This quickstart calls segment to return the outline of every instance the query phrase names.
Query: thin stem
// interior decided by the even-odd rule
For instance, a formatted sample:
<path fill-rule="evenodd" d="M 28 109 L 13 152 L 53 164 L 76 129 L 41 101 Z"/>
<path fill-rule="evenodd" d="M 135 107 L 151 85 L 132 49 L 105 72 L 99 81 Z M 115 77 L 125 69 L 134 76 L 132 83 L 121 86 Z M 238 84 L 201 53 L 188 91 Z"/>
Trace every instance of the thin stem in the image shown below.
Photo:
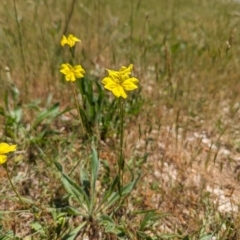
<path fill-rule="evenodd" d="M 124 164 L 125 164 L 124 159 L 123 147 L 124 141 L 124 128 L 123 130 L 124 122 L 124 103 L 122 99 L 121 98 L 119 103 L 120 115 L 120 144 L 119 161 L 119 172 L 120 182 L 120 186 L 123 187 L 123 180 Z"/>
<path fill-rule="evenodd" d="M 101 4 L 100 1 L 101 0 L 97 0 L 97 27 L 98 31 L 97 29 L 98 43 L 98 52 L 100 53 L 101 46 L 101 42 L 100 38 L 101 34 L 100 32 L 101 28 L 101 24 L 100 19 L 102 19 L 102 13 L 100 9 Z"/>
<path fill-rule="evenodd" d="M 20 26 L 18 18 L 18 14 L 17 9 L 16 2 L 17 1 L 13 0 L 14 4 L 14 9 L 16 21 L 17 25 L 18 35 L 20 50 L 22 62 L 22 65 L 24 73 L 25 81 L 24 79 L 25 87 L 25 93 L 28 98 L 28 78 L 26 68 L 26 64 L 23 48 L 22 37 L 21 33 Z"/>
<path fill-rule="evenodd" d="M 65 35 L 67 34 L 65 33 L 67 33 L 70 22 L 73 15 L 74 9 L 75 4 L 76 0 L 73 0 L 71 3 L 69 12 L 68 13 L 66 17 L 64 26 L 62 34 Z M 61 48 L 60 44 L 56 50 L 56 55 L 54 56 L 58 57 L 62 50 L 62 46 Z"/>
<path fill-rule="evenodd" d="M 134 12 L 134 0 L 131 0 L 131 6 L 130 21 L 130 35 L 131 43 L 133 43 L 133 26 Z"/>
<path fill-rule="evenodd" d="M 75 46 L 70 48 L 71 59 L 70 60 L 70 64 L 74 64 L 75 52 Z"/>
<path fill-rule="evenodd" d="M 75 87 L 73 83 L 71 83 L 72 90 L 75 100 L 76 107 L 78 111 L 80 122 L 83 133 L 85 133 L 85 129 L 84 128 L 81 114 L 80 110 L 80 106 L 78 101 L 76 92 Z"/>
<path fill-rule="evenodd" d="M 20 201 L 24 206 L 26 208 L 28 208 L 26 204 L 25 204 L 16 190 L 14 186 L 10 177 L 9 172 L 7 166 L 7 164 L 6 164 L 4 165 L 3 165 L 7 173 L 7 177 L 13 190 Z"/>
<path fill-rule="evenodd" d="M 12 189 L 22 204 L 26 209 L 30 209 L 29 210 L 33 215 L 35 218 L 35 220 L 39 220 L 39 216 L 30 208 L 26 205 L 20 196 L 13 184 L 8 170 L 7 163 L 6 163 L 4 164 L 3 165 L 3 166 L 5 169 L 7 173 L 7 177 L 10 183 Z M 42 228 L 45 230 L 45 227 Z"/>
<path fill-rule="evenodd" d="M 130 60 L 132 63 L 133 57 L 133 51 L 134 47 L 133 49 L 134 43 L 133 39 L 134 23 L 134 0 L 131 0 L 131 4 L 130 17 L 130 46 L 131 46 L 130 50 L 131 48 L 130 53 Z"/>
<path fill-rule="evenodd" d="M 74 8 L 74 7 L 76 0 L 74 0 L 71 2 L 70 9 L 70 10 L 65 20 L 64 31 L 63 29 L 63 33 L 65 36 L 68 30 L 69 24 L 73 14 Z"/>

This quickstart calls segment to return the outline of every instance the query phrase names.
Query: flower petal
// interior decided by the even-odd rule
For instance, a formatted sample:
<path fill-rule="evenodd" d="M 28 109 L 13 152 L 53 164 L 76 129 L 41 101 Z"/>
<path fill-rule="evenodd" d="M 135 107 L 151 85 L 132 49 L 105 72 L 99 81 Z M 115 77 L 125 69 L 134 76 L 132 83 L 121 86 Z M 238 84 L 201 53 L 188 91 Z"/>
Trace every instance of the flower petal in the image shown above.
<path fill-rule="evenodd" d="M 103 87 L 111 91 L 113 91 L 113 89 L 114 89 L 119 86 L 121 86 L 116 83 L 112 81 L 113 82 L 109 82 Z"/>
<path fill-rule="evenodd" d="M 130 78 L 131 73 L 133 66 L 133 64 L 130 64 L 128 67 L 122 66 L 119 72 L 119 73 L 121 76 L 122 82 L 125 80 Z"/>
<path fill-rule="evenodd" d="M 138 80 L 135 78 L 130 78 L 122 82 L 121 86 L 126 90 L 128 91 L 133 90 L 138 88 L 138 86 L 134 84 L 138 83 Z"/>
<path fill-rule="evenodd" d="M 83 74 L 79 72 L 80 73 L 75 73 L 75 77 L 78 78 L 83 78 L 85 76 Z"/>
<path fill-rule="evenodd" d="M 68 43 L 70 47 L 73 47 L 74 46 L 76 42 L 80 42 L 81 40 L 74 36 L 75 35 L 69 34 L 68 39 Z"/>
<path fill-rule="evenodd" d="M 116 97 L 120 97 L 127 98 L 127 94 L 126 94 L 125 90 L 130 91 L 138 88 L 137 84 L 139 80 L 133 77 L 130 77 L 132 69 L 133 69 L 133 64 L 130 64 L 128 67 L 122 66 L 119 71 L 112 70 L 106 69 L 108 72 L 109 76 L 104 78 L 102 81 L 103 84 L 105 89 L 112 91 L 112 92 Z"/>
<path fill-rule="evenodd" d="M 62 47 L 63 46 L 66 44 L 68 44 L 68 41 L 65 35 L 63 35 L 63 36 L 60 43 L 61 43 Z"/>
<path fill-rule="evenodd" d="M 68 39 L 73 41 L 76 42 L 80 42 L 82 41 L 73 35 L 74 34 L 69 34 Z"/>
<path fill-rule="evenodd" d="M 85 74 L 85 71 L 82 67 L 81 65 L 78 65 L 74 66 L 74 71 L 83 71 Z"/>
<path fill-rule="evenodd" d="M 119 98 L 121 95 L 125 100 L 127 97 L 127 96 L 123 88 L 124 87 L 122 87 L 119 85 L 116 86 L 116 87 L 111 90 L 114 95 Z"/>
<path fill-rule="evenodd" d="M 84 75 L 85 71 L 82 67 L 81 65 L 76 65 L 74 68 L 74 73 L 76 78 L 83 78 L 84 77 L 83 73 Z"/>
<path fill-rule="evenodd" d="M 85 70 L 83 69 L 81 65 L 71 66 L 70 64 L 66 63 L 67 64 L 62 64 L 60 68 L 60 72 L 64 74 L 65 76 L 66 81 L 74 81 L 78 78 L 80 78 L 84 77 Z"/>
<path fill-rule="evenodd" d="M 66 75 L 67 73 L 68 75 L 70 71 L 71 73 L 72 66 L 71 65 L 67 63 L 68 64 L 61 64 L 60 71 L 62 73 Z"/>
<path fill-rule="evenodd" d="M 61 41 L 61 45 L 64 46 L 66 44 L 70 46 L 71 47 L 73 47 L 74 46 L 76 42 L 81 42 L 81 40 L 76 37 L 72 34 L 69 34 L 67 38 L 64 34 Z"/>
<path fill-rule="evenodd" d="M 130 78 L 128 80 L 135 84 L 136 84 L 140 81 L 136 78 L 134 77 Z"/>
<path fill-rule="evenodd" d="M 75 81 L 76 79 L 74 72 L 68 72 L 70 73 L 65 76 L 67 82 L 68 81 Z"/>
<path fill-rule="evenodd" d="M 7 156 L 5 155 L 0 155 L 0 164 L 4 164 L 6 162 L 7 158 Z"/>
<path fill-rule="evenodd" d="M 10 152 L 16 151 L 16 149 L 17 145 L 10 145 L 6 143 L 1 143 L 0 146 L 0 156 L 2 154 L 6 154 Z"/>
<path fill-rule="evenodd" d="M 109 75 L 113 74 L 117 74 L 119 71 L 112 70 L 108 69 L 105 69 L 108 71 Z"/>
<path fill-rule="evenodd" d="M 102 81 L 103 84 L 105 85 L 109 83 L 113 83 L 116 84 L 114 80 L 110 77 L 105 77 Z"/>
<path fill-rule="evenodd" d="M 121 74 L 127 74 L 125 73 L 130 74 L 131 74 L 131 72 L 133 68 L 133 64 L 130 64 L 128 67 L 122 66 L 120 69 Z"/>
<path fill-rule="evenodd" d="M 120 72 L 118 71 L 111 70 L 107 70 L 109 74 L 109 77 L 113 79 L 112 80 L 118 83 L 120 78 Z"/>

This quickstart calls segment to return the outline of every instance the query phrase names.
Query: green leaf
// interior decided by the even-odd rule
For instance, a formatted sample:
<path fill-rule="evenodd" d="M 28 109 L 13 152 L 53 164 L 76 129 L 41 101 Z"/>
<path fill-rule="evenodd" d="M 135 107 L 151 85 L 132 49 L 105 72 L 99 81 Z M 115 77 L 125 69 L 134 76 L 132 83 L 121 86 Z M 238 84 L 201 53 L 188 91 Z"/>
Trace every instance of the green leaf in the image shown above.
<path fill-rule="evenodd" d="M 138 230 L 143 231 L 144 231 L 146 227 L 148 227 L 151 223 L 155 216 L 154 217 L 155 213 L 153 212 L 149 212 L 151 213 L 147 213 L 143 219 L 140 224 L 140 229 Z"/>
<path fill-rule="evenodd" d="M 155 211 L 157 210 L 150 210 L 152 211 L 148 211 L 145 215 L 142 221 L 141 221 L 139 230 L 142 231 L 146 230 L 144 229 L 152 225 L 153 222 L 157 222 L 156 221 L 169 215 L 169 213 L 159 213 Z"/>
<path fill-rule="evenodd" d="M 82 186 L 83 189 L 87 195 L 88 196 L 90 197 L 90 182 L 88 174 L 86 170 L 87 169 L 81 168 L 80 171 L 80 182 Z"/>
<path fill-rule="evenodd" d="M 1 105 L 0 107 L 0 115 L 5 116 L 5 112 L 3 107 Z"/>
<path fill-rule="evenodd" d="M 36 232 L 41 234 L 45 234 L 45 232 L 42 226 L 39 222 L 34 222 L 30 223 L 32 229 L 36 231 Z"/>
<path fill-rule="evenodd" d="M 91 128 L 89 122 L 88 121 L 88 117 L 85 111 L 80 107 L 81 108 L 79 108 L 83 123 L 83 125 L 84 125 L 86 130 L 89 132 L 91 132 Z"/>
<path fill-rule="evenodd" d="M 62 240 L 75 240 L 79 233 L 82 228 L 84 228 L 87 223 L 88 222 L 84 222 L 81 224 L 69 233 L 62 238 Z"/>
<path fill-rule="evenodd" d="M 113 220 L 110 216 L 106 215 L 101 215 L 98 219 L 101 225 L 103 225 L 105 229 L 105 232 L 110 232 L 118 234 L 117 233 L 116 231 L 115 233 L 115 224 Z"/>
<path fill-rule="evenodd" d="M 54 161 L 54 163 L 57 168 L 61 173 L 62 174 L 62 178 L 61 179 L 63 184 L 66 191 L 75 198 L 83 209 L 88 212 L 90 206 L 89 197 L 85 191 L 82 187 L 75 183 L 70 177 L 63 173 L 63 169 L 60 163 Z"/>
<path fill-rule="evenodd" d="M 99 163 L 98 155 L 96 150 L 92 145 L 92 150 L 91 167 L 91 205 L 90 207 L 91 215 L 95 207 L 96 195 L 96 183 L 98 175 Z"/>
<path fill-rule="evenodd" d="M 22 108 L 20 107 L 16 107 L 14 110 L 14 114 L 15 122 L 18 123 L 21 121 L 22 117 Z"/>
<path fill-rule="evenodd" d="M 106 233 L 108 232 L 113 233 L 117 235 L 123 232 L 116 226 L 116 225 L 113 219 L 108 215 L 102 214 L 104 215 L 99 216 L 99 218 L 98 219 L 100 224 L 103 225 Z"/>
<path fill-rule="evenodd" d="M 4 233 L 3 228 L 0 224 L 0 240 L 10 240 L 15 239 L 13 231 L 8 231 Z"/>
<path fill-rule="evenodd" d="M 66 207 L 62 208 L 61 207 L 61 211 L 68 214 L 68 215 L 75 216 L 80 216 L 87 217 L 87 215 L 83 212 L 80 211 L 73 207 L 69 206 Z"/>
<path fill-rule="evenodd" d="M 98 155 L 96 150 L 93 146 L 92 148 L 92 152 L 91 169 L 91 188 L 93 192 L 94 195 L 96 188 L 96 183 L 98 175 L 99 163 Z"/>
<path fill-rule="evenodd" d="M 45 108 L 49 108 L 52 101 L 53 95 L 54 94 L 49 94 L 46 101 L 45 106 Z"/>
<path fill-rule="evenodd" d="M 213 233 L 209 234 L 211 233 L 206 234 L 208 233 L 205 234 L 201 236 L 200 236 L 199 240 L 211 240 L 214 235 Z"/>
<path fill-rule="evenodd" d="M 115 192 L 110 195 L 110 196 L 107 200 L 105 205 L 103 209 L 103 212 L 107 210 L 109 208 L 120 199 L 120 195 L 119 192 Z M 130 194 L 139 178 L 136 178 L 135 180 L 124 186 L 121 190 L 121 197 L 123 197 L 129 194 Z"/>
<path fill-rule="evenodd" d="M 67 192 L 73 196 L 77 200 L 80 205 L 85 211 L 89 212 L 90 207 L 90 203 L 89 198 L 84 190 L 69 177 L 66 174 L 62 173 L 62 182 Z"/>
<path fill-rule="evenodd" d="M 139 239 L 150 240 L 159 240 L 159 237 L 155 236 L 150 236 L 144 232 L 140 231 L 137 231 L 137 235 L 141 238 Z"/>
<path fill-rule="evenodd" d="M 49 119 L 47 120 L 51 121 L 58 115 L 60 106 L 59 103 L 54 104 L 51 108 L 50 106 L 50 108 L 45 110 L 38 115 L 32 125 L 32 128 L 35 129 L 40 123 L 46 119 Z"/>
<path fill-rule="evenodd" d="M 95 112 L 95 108 L 94 103 L 92 106 L 91 103 L 90 104 L 88 100 L 86 103 L 86 109 L 89 123 L 90 121 L 92 125 L 93 124 L 94 124 L 95 119 L 96 115 Z"/>
<path fill-rule="evenodd" d="M 117 175 L 111 185 L 109 189 L 107 189 L 100 203 L 99 204 L 97 211 L 99 210 L 104 203 L 108 201 L 109 196 L 114 193 L 115 193 L 114 190 L 117 185 L 119 181 L 119 176 Z"/>
<path fill-rule="evenodd" d="M 41 111 L 39 107 L 39 104 L 42 102 L 39 100 L 35 100 L 26 105 L 28 108 L 36 111 Z"/>
<path fill-rule="evenodd" d="M 9 111 L 10 113 L 10 109 L 8 99 L 8 91 L 6 91 L 6 93 L 4 95 L 4 99 L 5 107 L 8 113 Z"/>
<path fill-rule="evenodd" d="M 15 102 L 19 99 L 19 97 L 20 93 L 18 89 L 15 85 L 16 84 L 11 83 L 11 84 L 10 88 L 12 97 Z"/>
<path fill-rule="evenodd" d="M 62 173 L 63 169 L 62 165 L 58 162 L 54 161 L 54 163 L 58 170 Z"/>
<path fill-rule="evenodd" d="M 182 236 L 178 234 L 162 234 L 159 236 L 163 239 L 171 239 L 178 238 L 182 238 Z"/>
<path fill-rule="evenodd" d="M 85 81 L 87 90 L 86 94 L 89 104 L 93 106 L 94 105 L 94 101 L 93 88 L 93 81 L 90 79 L 87 80 L 89 81 Z"/>

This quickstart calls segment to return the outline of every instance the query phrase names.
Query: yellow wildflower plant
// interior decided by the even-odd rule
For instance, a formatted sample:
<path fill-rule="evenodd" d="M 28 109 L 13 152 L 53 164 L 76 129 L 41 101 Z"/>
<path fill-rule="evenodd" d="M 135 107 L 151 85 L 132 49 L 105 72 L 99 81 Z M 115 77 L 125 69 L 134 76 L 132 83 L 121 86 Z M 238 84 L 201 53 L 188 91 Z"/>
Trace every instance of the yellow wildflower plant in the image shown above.
<path fill-rule="evenodd" d="M 76 37 L 72 34 L 69 34 L 67 38 L 64 34 L 61 40 L 61 44 L 62 46 L 67 45 L 71 46 L 69 47 L 74 47 L 76 42 L 81 42 L 81 40 Z"/>
<path fill-rule="evenodd" d="M 119 71 L 109 70 L 107 69 L 109 76 L 104 78 L 102 81 L 103 85 L 104 83 L 104 88 L 110 91 L 118 98 L 121 96 L 122 97 L 125 99 L 127 98 L 127 95 L 125 91 L 131 91 L 137 89 L 138 87 L 136 84 L 139 82 L 138 79 L 130 76 L 133 68 L 133 66 L 131 63 L 128 67 L 122 66 Z"/>
<path fill-rule="evenodd" d="M 7 156 L 6 154 L 10 153 L 8 152 L 12 152 L 16 151 L 16 149 L 17 145 L 10 145 L 6 143 L 0 143 L 0 164 L 4 164 L 7 160 Z"/>
<path fill-rule="evenodd" d="M 82 67 L 81 65 L 77 65 L 73 66 L 68 63 L 64 64 L 61 64 L 60 71 L 61 73 L 65 75 L 66 82 L 67 81 L 74 81 L 78 78 L 83 78 L 84 76 L 85 71 Z"/>

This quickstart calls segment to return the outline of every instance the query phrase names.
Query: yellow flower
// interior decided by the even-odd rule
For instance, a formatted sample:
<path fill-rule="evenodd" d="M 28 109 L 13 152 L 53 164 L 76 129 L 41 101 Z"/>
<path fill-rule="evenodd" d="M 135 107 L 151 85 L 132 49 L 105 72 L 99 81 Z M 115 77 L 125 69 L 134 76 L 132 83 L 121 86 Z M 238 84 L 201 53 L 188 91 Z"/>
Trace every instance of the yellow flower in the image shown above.
<path fill-rule="evenodd" d="M 76 42 L 81 42 L 81 40 L 74 36 L 75 35 L 69 34 L 67 38 L 64 34 L 61 41 L 61 45 L 64 46 L 66 44 L 70 46 L 70 47 L 74 47 Z"/>
<path fill-rule="evenodd" d="M 7 155 L 6 154 L 10 152 L 16 151 L 16 149 L 17 145 L 10 145 L 6 143 L 0 143 L 0 164 L 4 164 L 5 163 L 7 159 Z"/>
<path fill-rule="evenodd" d="M 67 63 L 66 64 L 62 64 L 61 67 L 60 72 L 64 74 L 65 76 L 66 81 L 74 81 L 78 78 L 83 78 L 84 76 L 85 70 L 81 67 L 83 66 L 79 65 L 73 66 Z"/>
<path fill-rule="evenodd" d="M 131 63 L 128 67 L 123 66 L 119 71 L 109 70 L 107 69 L 109 76 L 104 78 L 102 81 L 103 85 L 104 83 L 104 88 L 111 91 L 115 96 L 119 98 L 120 96 L 124 98 L 125 100 L 127 97 L 127 93 L 126 95 L 125 90 L 128 91 L 134 90 L 138 88 L 137 84 L 139 80 L 133 77 L 130 77 L 133 66 Z"/>

